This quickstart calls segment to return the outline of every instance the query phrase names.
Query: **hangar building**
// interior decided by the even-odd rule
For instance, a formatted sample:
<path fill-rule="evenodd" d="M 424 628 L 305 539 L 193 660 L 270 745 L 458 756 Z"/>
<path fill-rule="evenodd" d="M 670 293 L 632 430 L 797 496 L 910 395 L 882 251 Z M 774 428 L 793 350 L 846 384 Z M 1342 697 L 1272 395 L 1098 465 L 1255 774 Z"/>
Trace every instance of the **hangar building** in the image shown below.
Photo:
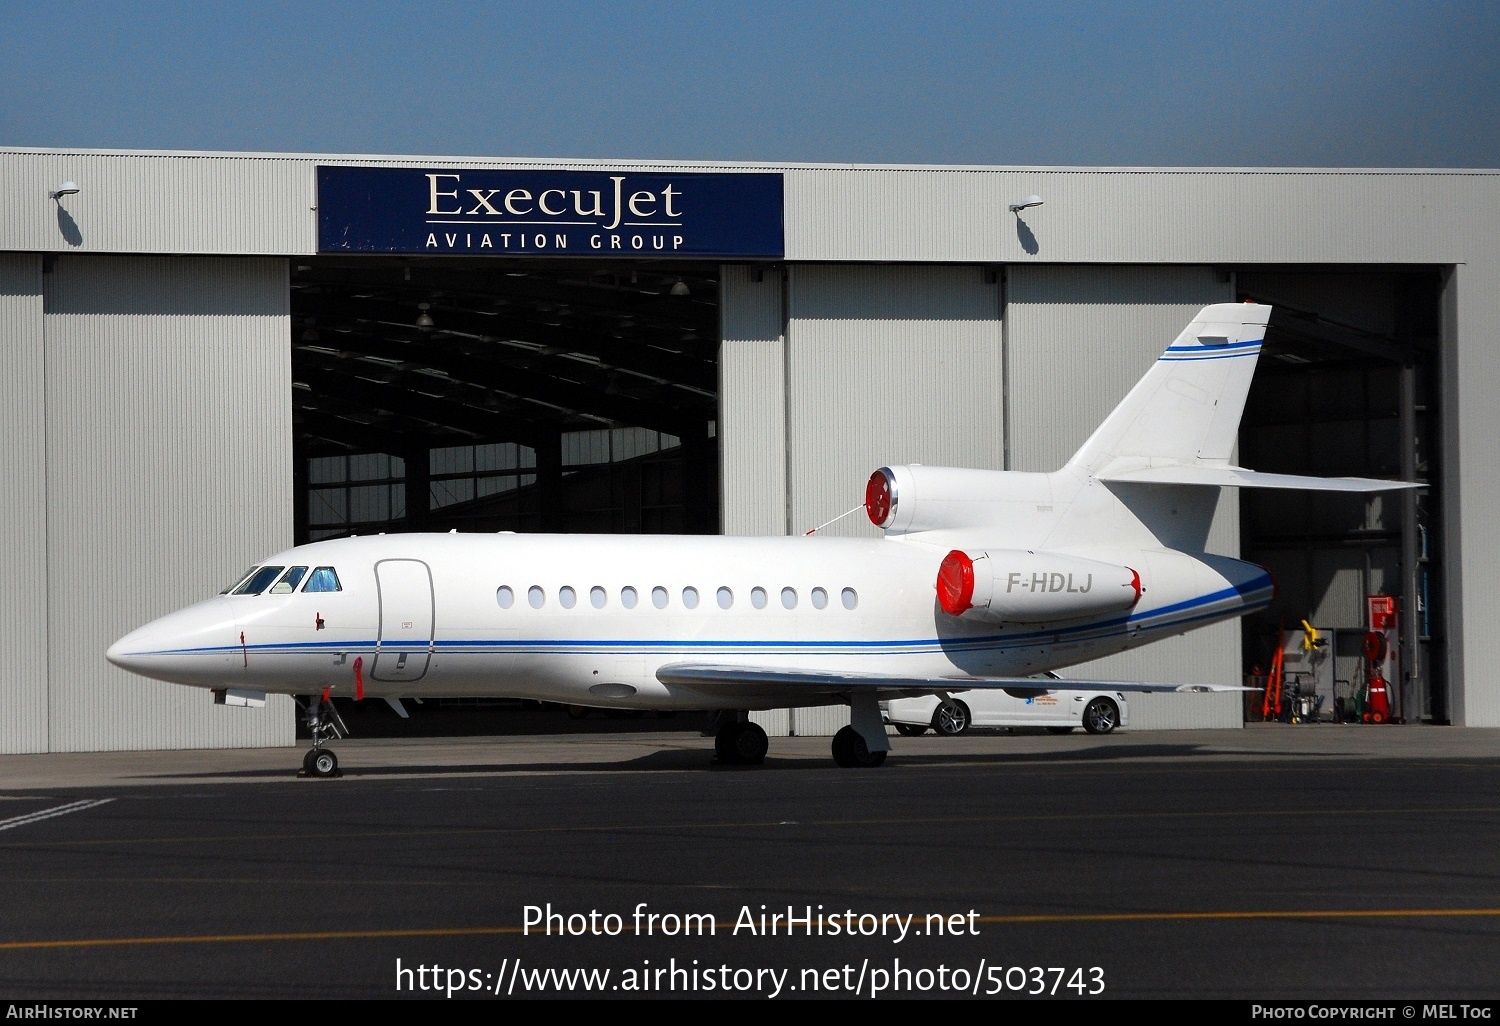
<path fill-rule="evenodd" d="M 1272 610 L 1080 668 L 1080 676 L 1230 684 L 1269 662 L 1281 628 L 1306 620 L 1332 641 L 1324 666 L 1336 688 L 1359 678 L 1372 595 L 1399 609 L 1397 714 L 1409 721 L 1500 727 L 1500 590 L 1500 479 L 1488 464 L 1500 427 L 1500 173 L 1492 171 L 795 166 L 411 157 L 0 149 L 0 339 L 9 369 L 0 406 L 5 588 L 0 590 L 0 752 L 290 744 L 294 730 L 289 701 L 251 710 L 214 706 L 203 694 L 135 678 L 105 663 L 106 645 L 143 622 L 219 590 L 255 559 L 299 541 L 341 534 L 412 530 L 800 533 L 856 506 L 872 469 L 901 462 L 1044 471 L 1060 466 L 1203 304 L 1251 299 L 1276 306 L 1240 437 L 1240 462 L 1257 470 L 1402 478 L 1426 487 L 1372 498 L 1224 492 L 1211 547 L 1267 565 L 1281 588 Z M 1236 726 L 1248 703 L 1219 696 L 1143 696 L 1132 702 L 1133 727 Z M 838 710 L 770 714 L 770 730 L 831 734 Z M 862 517 L 846 517 L 828 532 L 875 534 Z"/>

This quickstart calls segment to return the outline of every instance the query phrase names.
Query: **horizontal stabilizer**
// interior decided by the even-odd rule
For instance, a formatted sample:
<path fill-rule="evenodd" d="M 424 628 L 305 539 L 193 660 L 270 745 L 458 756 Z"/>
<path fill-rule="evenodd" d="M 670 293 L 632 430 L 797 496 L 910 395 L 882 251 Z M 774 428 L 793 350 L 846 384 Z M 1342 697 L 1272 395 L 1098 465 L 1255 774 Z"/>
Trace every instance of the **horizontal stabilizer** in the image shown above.
<path fill-rule="evenodd" d="M 765 696 L 783 693 L 806 699 L 810 694 L 832 695 L 862 691 L 885 692 L 879 697 L 896 697 L 978 690 L 1004 690 L 1032 695 L 1061 690 L 1108 690 L 1144 693 L 1197 693 L 1234 692 L 1258 689 L 1224 685 L 1191 685 L 1111 681 L 1070 681 L 1057 678 L 1017 677 L 911 676 L 683 663 L 665 665 L 655 675 L 663 684 L 684 686 L 729 696 Z"/>
<path fill-rule="evenodd" d="M 1103 481 L 1124 483 L 1262 488 L 1338 492 L 1369 492 L 1424 487 L 1418 483 L 1350 477 L 1322 477 L 1264 473 L 1233 466 L 1170 465 L 1103 472 L 1096 477 Z"/>

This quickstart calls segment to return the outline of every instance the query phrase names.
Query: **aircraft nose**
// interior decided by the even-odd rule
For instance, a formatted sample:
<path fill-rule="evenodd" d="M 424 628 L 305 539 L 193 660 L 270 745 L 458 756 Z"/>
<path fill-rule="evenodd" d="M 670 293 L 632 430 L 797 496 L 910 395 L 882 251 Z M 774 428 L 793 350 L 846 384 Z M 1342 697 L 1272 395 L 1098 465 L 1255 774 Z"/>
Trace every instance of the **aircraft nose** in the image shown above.
<path fill-rule="evenodd" d="M 215 598 L 161 617 L 121 637 L 106 649 L 105 658 L 115 666 L 139 675 L 167 681 L 215 686 L 227 658 L 225 654 L 236 636 L 235 618 L 228 602 L 221 598 Z"/>

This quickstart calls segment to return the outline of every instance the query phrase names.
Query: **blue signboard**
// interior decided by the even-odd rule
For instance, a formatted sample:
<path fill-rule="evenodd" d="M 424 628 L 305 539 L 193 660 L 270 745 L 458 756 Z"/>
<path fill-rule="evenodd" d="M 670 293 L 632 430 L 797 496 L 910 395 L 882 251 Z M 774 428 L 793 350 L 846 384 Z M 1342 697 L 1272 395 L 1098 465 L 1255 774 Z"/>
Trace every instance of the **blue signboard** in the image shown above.
<path fill-rule="evenodd" d="M 318 167 L 319 252 L 626 258 L 780 258 L 783 254 L 783 187 L 780 173 L 689 173 L 612 171 L 506 170 L 323 166 Z"/>

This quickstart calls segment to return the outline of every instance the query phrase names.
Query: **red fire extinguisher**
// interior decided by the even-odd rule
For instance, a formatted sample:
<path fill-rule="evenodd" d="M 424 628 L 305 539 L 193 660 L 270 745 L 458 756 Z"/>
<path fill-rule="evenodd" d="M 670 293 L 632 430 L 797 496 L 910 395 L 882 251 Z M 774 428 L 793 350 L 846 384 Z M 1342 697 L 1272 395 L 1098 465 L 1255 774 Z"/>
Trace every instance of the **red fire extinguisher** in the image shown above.
<path fill-rule="evenodd" d="M 1386 654 L 1385 638 L 1383 634 L 1372 630 L 1366 634 L 1364 645 L 1364 653 L 1369 663 L 1366 706 L 1363 718 L 1364 722 L 1378 724 L 1387 722 L 1390 717 L 1390 707 L 1387 681 L 1380 674 L 1381 664 Z"/>

